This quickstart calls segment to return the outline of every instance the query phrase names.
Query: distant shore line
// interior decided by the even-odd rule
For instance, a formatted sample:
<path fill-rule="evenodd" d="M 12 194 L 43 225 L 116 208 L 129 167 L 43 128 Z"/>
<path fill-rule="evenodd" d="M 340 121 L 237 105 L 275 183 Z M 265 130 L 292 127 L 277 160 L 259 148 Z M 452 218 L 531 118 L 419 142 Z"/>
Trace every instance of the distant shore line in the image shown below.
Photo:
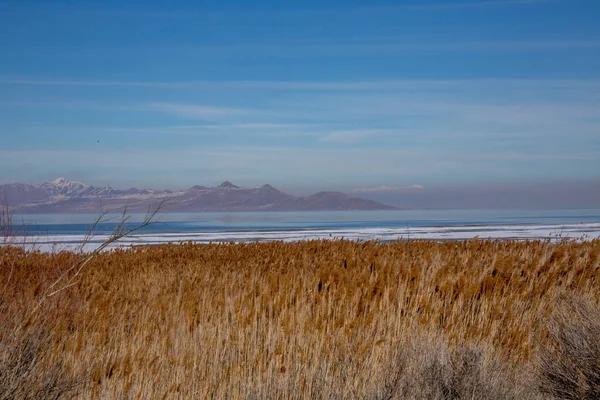
<path fill-rule="evenodd" d="M 111 245 L 111 248 L 121 248 L 139 245 L 177 244 L 190 242 L 202 244 L 221 243 L 271 242 L 275 241 L 292 242 L 300 242 L 310 240 L 325 240 L 378 241 L 386 243 L 402 240 L 458 241 L 474 239 L 511 240 L 574 240 L 583 241 L 600 239 L 600 223 L 580 223 L 576 224 L 547 225 L 537 224 L 505 225 L 477 225 L 422 227 L 390 228 L 338 229 L 308 229 L 230 230 L 187 232 L 164 232 L 140 233 L 126 237 Z M 80 249 L 83 242 L 83 251 L 92 251 L 108 238 L 108 234 L 102 233 L 89 238 L 87 234 L 50 234 L 19 236 L 13 238 L 13 244 L 44 252 Z"/>

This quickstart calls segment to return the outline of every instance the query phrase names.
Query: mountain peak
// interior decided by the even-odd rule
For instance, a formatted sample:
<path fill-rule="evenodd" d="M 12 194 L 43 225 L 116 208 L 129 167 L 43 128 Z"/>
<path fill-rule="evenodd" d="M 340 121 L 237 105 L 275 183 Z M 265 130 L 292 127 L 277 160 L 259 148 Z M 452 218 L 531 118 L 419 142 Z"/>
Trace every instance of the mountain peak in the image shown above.
<path fill-rule="evenodd" d="M 58 187 L 79 186 L 88 186 L 78 181 L 75 181 L 69 180 L 62 177 L 60 177 L 50 182 L 50 185 Z"/>
<path fill-rule="evenodd" d="M 280 190 L 276 189 L 276 188 L 269 184 L 265 184 L 259 187 L 260 192 L 261 191 L 266 192 L 280 192 Z"/>
<path fill-rule="evenodd" d="M 51 195 L 55 196 L 59 195 L 66 196 L 76 196 L 81 194 L 90 189 L 91 187 L 81 182 L 69 180 L 62 177 L 60 177 L 50 182 L 38 186 L 47 191 Z"/>
<path fill-rule="evenodd" d="M 195 185 L 188 189 L 189 190 L 204 190 L 209 189 L 205 186 L 199 185 Z"/>
<path fill-rule="evenodd" d="M 218 186 L 220 188 L 225 188 L 229 189 L 234 188 L 238 188 L 238 186 L 234 185 L 229 181 L 225 181 Z"/>

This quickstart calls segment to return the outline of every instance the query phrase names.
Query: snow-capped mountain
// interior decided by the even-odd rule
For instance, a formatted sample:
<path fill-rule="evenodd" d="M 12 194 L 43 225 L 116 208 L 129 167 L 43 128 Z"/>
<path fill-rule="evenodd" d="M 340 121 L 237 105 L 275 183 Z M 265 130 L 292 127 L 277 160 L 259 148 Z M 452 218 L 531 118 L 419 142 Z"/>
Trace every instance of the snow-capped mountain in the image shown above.
<path fill-rule="evenodd" d="M 116 189 L 110 186 L 93 186 L 77 181 L 69 180 L 61 177 L 51 182 L 40 184 L 39 188 L 46 190 L 51 196 L 82 197 L 100 197 L 123 196 L 148 195 L 156 193 L 156 192 L 150 189 L 140 189 L 133 187 L 126 190 L 122 190 Z"/>
<path fill-rule="evenodd" d="M 196 185 L 187 190 L 175 192 L 133 188 L 121 190 L 109 186 L 99 187 L 88 185 L 84 183 L 63 178 L 39 185 L 17 184 L 0 185 L 0 196 L 5 196 L 11 206 L 21 213 L 56 213 L 118 211 L 126 207 L 129 212 L 146 212 L 150 206 L 166 201 L 164 211 L 179 212 L 277 211 L 342 210 L 373 210 L 394 208 L 369 200 L 362 199 L 338 192 L 322 192 L 309 196 L 295 196 L 281 191 L 268 184 L 255 188 L 238 187 L 227 180 L 218 186 L 210 187 Z"/>
<path fill-rule="evenodd" d="M 51 182 L 41 184 L 39 187 L 46 190 L 50 194 L 54 196 L 77 196 L 81 195 L 87 191 L 87 190 L 92 187 L 81 182 L 69 180 L 61 177 Z"/>

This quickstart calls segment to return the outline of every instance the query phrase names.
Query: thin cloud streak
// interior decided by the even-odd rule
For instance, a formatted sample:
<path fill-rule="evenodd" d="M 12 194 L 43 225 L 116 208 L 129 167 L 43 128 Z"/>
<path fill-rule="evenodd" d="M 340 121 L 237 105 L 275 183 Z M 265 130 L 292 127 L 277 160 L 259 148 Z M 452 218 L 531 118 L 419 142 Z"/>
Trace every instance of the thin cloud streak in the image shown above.
<path fill-rule="evenodd" d="M 596 162 L 600 168 L 600 151 L 593 151 L 591 152 L 559 153 L 541 154 L 534 154 L 513 152 L 493 154 L 484 154 L 472 156 L 473 159 L 484 160 L 504 160 L 508 161 L 513 160 L 523 160 L 528 161 L 539 160 L 562 161 L 596 161 Z"/>
<path fill-rule="evenodd" d="M 237 108 L 219 107 L 208 105 L 199 105 L 175 103 L 156 103 L 147 105 L 147 109 L 151 111 L 157 111 L 182 117 L 204 119 L 219 119 L 244 116 L 257 115 L 268 115 L 267 111 Z"/>
<path fill-rule="evenodd" d="M 377 187 L 371 188 L 366 188 L 356 189 L 351 192 L 358 193 L 386 193 L 401 192 L 409 190 L 421 190 L 425 189 L 424 186 L 413 184 L 413 185 L 397 187 L 390 187 L 385 185 Z"/>
<path fill-rule="evenodd" d="M 360 142 L 367 138 L 374 136 L 385 134 L 392 132 L 388 130 L 358 129 L 356 130 L 343 130 L 335 131 L 331 132 L 324 136 L 319 139 L 322 142 L 344 143 L 348 144 Z"/>
<path fill-rule="evenodd" d="M 205 11 L 184 10 L 175 8 L 163 9 L 135 9 L 120 7 L 116 8 L 104 7 L 83 8 L 75 9 L 71 7 L 69 11 L 85 14 L 89 13 L 114 15 L 115 13 L 124 16 L 168 19 L 205 17 L 218 18 L 230 18 L 241 15 L 246 16 L 250 15 L 254 18 L 266 18 L 296 16 L 300 14 L 319 15 L 333 14 L 337 15 L 344 14 L 392 12 L 397 11 L 441 11 L 451 9 L 478 8 L 489 8 L 511 6 L 523 6 L 556 2 L 561 0 L 485 0 L 481 1 L 467 1 L 450 3 L 410 4 L 391 6 L 362 6 L 346 8 L 333 7 L 313 8 L 300 8 L 273 10 L 269 9 L 260 9 L 255 7 L 248 9 L 236 9 Z M 51 10 L 42 10 L 46 12 L 52 11 L 64 12 L 64 9 L 53 4 Z M 0 13 L 9 16 L 13 14 L 9 10 L 5 10 Z M 40 11 L 38 7 L 32 11 Z"/>
<path fill-rule="evenodd" d="M 192 54 L 200 51 L 204 53 L 212 51 L 235 50 L 236 54 L 245 51 L 251 51 L 253 55 L 257 53 L 266 54 L 291 54 L 297 56 L 303 52 L 314 50 L 320 57 L 334 57 L 341 54 L 355 55 L 366 52 L 391 52 L 404 51 L 409 52 L 434 51 L 438 52 L 467 51 L 512 51 L 558 49 L 591 48 L 600 47 L 600 40 L 594 39 L 544 40 L 531 40 L 501 41 L 496 40 L 478 41 L 454 41 L 422 42 L 408 41 L 402 37 L 395 40 L 367 41 L 358 41 L 354 38 L 350 40 L 316 41 L 304 41 L 276 43 L 230 43 L 211 45 L 196 45 L 160 47 L 154 46 L 140 48 L 164 51 L 178 51 Z M 326 54 L 321 54 L 326 50 L 330 52 Z"/>
<path fill-rule="evenodd" d="M 131 134 L 148 134 L 171 135 L 214 135 L 229 132 L 244 133 L 253 137 L 300 137 L 317 136 L 324 130 L 330 127 L 328 124 L 256 123 L 224 123 L 218 124 L 178 125 L 158 127 L 57 127 L 52 129 L 65 130 L 108 132 Z"/>
<path fill-rule="evenodd" d="M 210 56 L 220 58 L 255 56 L 268 57 L 293 57 L 300 58 L 305 57 L 331 59 L 350 57 L 356 57 L 369 54 L 386 55 L 401 52 L 412 54 L 422 54 L 450 52 L 471 52 L 475 53 L 492 52 L 519 53 L 525 51 L 539 51 L 543 52 L 561 50 L 573 51 L 578 50 L 592 49 L 600 47 L 600 40 L 596 38 L 588 39 L 552 40 L 527 40 L 507 41 L 489 40 L 485 41 L 425 42 L 414 41 L 410 42 L 403 40 L 396 41 L 361 43 L 354 41 L 343 41 L 323 43 L 282 42 L 276 43 L 234 43 L 210 45 L 164 46 L 151 45 L 137 46 L 122 46 L 102 49 L 108 54 L 119 54 L 135 52 L 159 53 L 161 57 L 177 57 Z M 124 86 L 129 82 L 111 81 L 111 86 Z M 128 86 L 147 86 L 146 82 L 131 82 Z M 97 53 L 98 49 L 89 49 L 90 56 Z M 87 86 L 95 86 L 95 81 L 86 81 Z M 70 81 L 62 81 L 61 85 L 69 85 Z M 53 52 L 49 51 L 45 56 L 52 56 Z M 21 83 L 28 83 L 25 79 Z"/>
<path fill-rule="evenodd" d="M 431 87 L 473 85 L 521 85 L 552 86 L 586 88 L 594 87 L 600 89 L 600 80 L 596 79 L 547 80 L 539 79 L 459 79 L 437 80 L 400 80 L 378 81 L 269 81 L 259 80 L 237 81 L 125 81 L 46 80 L 10 78 L 0 78 L 0 85 L 49 86 L 83 86 L 116 87 L 120 86 L 127 87 L 152 87 L 169 89 L 202 87 L 207 88 L 260 89 L 272 89 L 310 91 L 362 91 L 409 88 L 423 86 Z"/>
<path fill-rule="evenodd" d="M 517 5 L 523 5 L 541 3 L 549 3 L 554 0 L 500 0 L 498 1 L 486 1 L 464 2 L 458 2 L 446 4 L 439 3 L 437 4 L 413 5 L 415 6 L 408 5 L 404 7 L 415 10 L 444 10 L 449 9 L 472 8 L 483 8 L 504 6 Z"/>

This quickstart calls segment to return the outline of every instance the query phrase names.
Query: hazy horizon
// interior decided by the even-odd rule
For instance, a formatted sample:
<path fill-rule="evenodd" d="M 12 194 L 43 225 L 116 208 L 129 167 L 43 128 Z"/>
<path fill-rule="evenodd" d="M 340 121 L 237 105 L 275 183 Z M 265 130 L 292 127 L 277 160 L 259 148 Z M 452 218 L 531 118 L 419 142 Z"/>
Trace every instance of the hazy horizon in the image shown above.
<path fill-rule="evenodd" d="M 500 186 L 481 185 L 473 187 L 440 187 L 428 188 L 418 185 L 411 185 L 404 187 L 391 187 L 383 186 L 348 190 L 335 186 L 304 189 L 287 185 L 280 186 L 276 184 L 276 189 L 298 196 L 309 195 L 321 191 L 341 191 L 357 197 L 374 200 L 381 203 L 404 209 L 546 209 L 550 208 L 599 209 L 600 186 L 593 182 L 562 182 L 562 183 L 523 185 L 516 184 Z M 183 191 L 190 189 L 192 185 L 184 187 L 174 187 L 168 188 L 152 186 L 148 187 L 136 187 L 143 189 Z M 215 187 L 225 182 L 208 183 L 204 182 L 197 182 L 193 185 Z M 241 187 L 259 187 L 269 182 L 253 185 L 241 185 Z M 106 185 L 123 190 L 129 189 L 129 187 Z M 7 183 L 20 183 L 18 182 L 0 182 L 0 186 Z M 47 183 L 51 182 L 36 182 L 34 184 Z M 229 182 L 237 186 L 235 182 Z M 85 184 L 89 182 L 80 182 Z"/>
<path fill-rule="evenodd" d="M 270 184 L 289 193 L 303 195 L 323 190 L 335 190 L 405 208 L 497 208 L 600 207 L 600 4 L 591 0 L 551 0 L 379 1 L 368 3 L 328 1 L 280 4 L 263 0 L 250 6 L 241 2 L 166 3 L 157 1 L 5 2 L 0 5 L 0 32 L 3 53 L 0 65 L 0 183 L 19 182 L 38 184 L 61 176 L 89 184 L 178 190 L 198 184 L 212 186 L 228 180 L 239 186 Z"/>

